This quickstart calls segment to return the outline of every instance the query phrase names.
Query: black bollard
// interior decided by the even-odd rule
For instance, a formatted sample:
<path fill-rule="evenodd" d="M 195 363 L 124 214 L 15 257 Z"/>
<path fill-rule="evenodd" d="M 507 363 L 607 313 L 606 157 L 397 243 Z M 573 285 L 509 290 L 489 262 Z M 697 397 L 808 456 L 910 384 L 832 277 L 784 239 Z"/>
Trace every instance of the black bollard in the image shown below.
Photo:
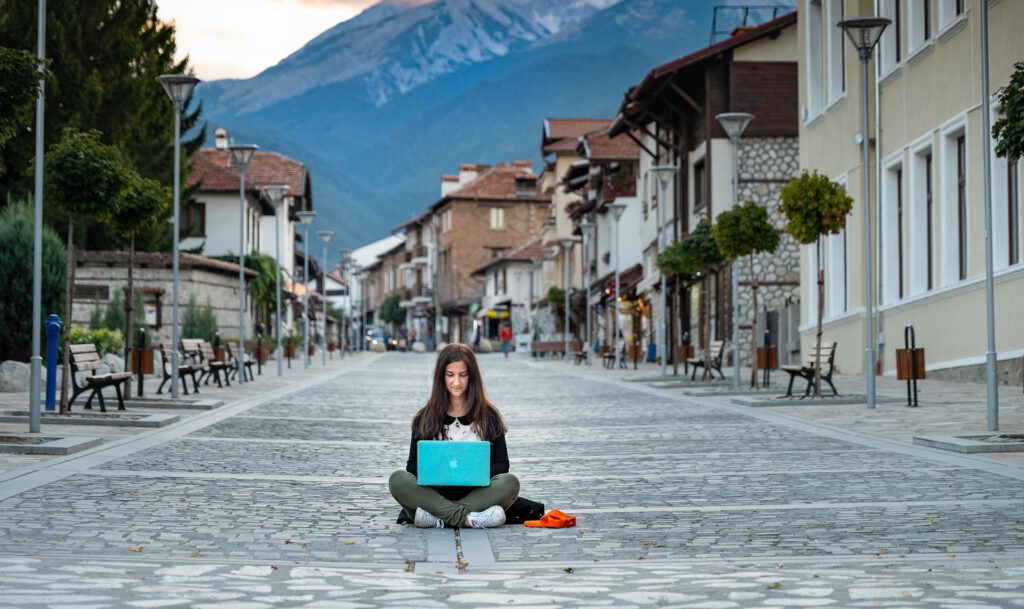
<path fill-rule="evenodd" d="M 257 361 L 257 365 L 258 375 L 262 375 L 262 338 L 258 336 L 256 341 Z"/>
<path fill-rule="evenodd" d="M 144 377 L 142 361 L 143 355 L 143 350 L 146 345 L 146 332 L 144 327 L 140 327 L 138 332 L 136 352 L 138 355 L 134 363 L 136 364 L 137 372 L 137 384 L 138 388 L 137 393 L 137 397 L 143 397 L 144 393 Z"/>

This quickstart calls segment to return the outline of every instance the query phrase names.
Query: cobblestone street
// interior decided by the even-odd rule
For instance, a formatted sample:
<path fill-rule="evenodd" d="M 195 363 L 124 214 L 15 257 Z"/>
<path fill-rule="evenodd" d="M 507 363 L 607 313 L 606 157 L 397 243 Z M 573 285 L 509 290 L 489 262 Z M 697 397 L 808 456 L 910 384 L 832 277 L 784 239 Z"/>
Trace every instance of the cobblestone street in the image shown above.
<path fill-rule="evenodd" d="M 386 476 L 405 465 L 411 416 L 427 394 L 432 356 L 398 353 L 347 358 L 276 384 L 262 380 L 232 390 L 224 405 L 167 427 L 119 437 L 91 450 L 66 457 L 22 461 L 0 474 L 0 607 L 296 607 L 571 606 L 728 608 L 733 607 L 1024 607 L 1024 469 L 1020 461 L 954 454 L 730 403 L 728 398 L 698 397 L 555 360 L 481 355 L 480 361 L 490 397 L 507 418 L 509 455 L 524 496 L 578 516 L 577 528 L 542 530 L 510 525 L 490 530 L 427 530 L 394 524 L 399 511 L 387 492 Z"/>

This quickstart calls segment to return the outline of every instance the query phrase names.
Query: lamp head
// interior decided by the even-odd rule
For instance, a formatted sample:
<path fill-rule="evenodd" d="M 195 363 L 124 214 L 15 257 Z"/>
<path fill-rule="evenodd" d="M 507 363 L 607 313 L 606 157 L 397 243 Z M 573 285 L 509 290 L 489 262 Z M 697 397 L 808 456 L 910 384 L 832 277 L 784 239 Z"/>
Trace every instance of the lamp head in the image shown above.
<path fill-rule="evenodd" d="M 654 173 L 662 188 L 667 187 L 673 178 L 676 172 L 676 168 L 671 165 L 655 165 L 650 168 L 650 171 Z"/>
<path fill-rule="evenodd" d="M 272 205 L 276 208 L 282 202 L 284 195 L 288 189 L 288 185 L 269 185 L 263 187 L 263 190 L 269 198 Z"/>
<path fill-rule="evenodd" d="M 627 206 L 626 204 L 622 203 L 615 203 L 608 206 L 611 211 L 616 222 L 620 219 Z"/>
<path fill-rule="evenodd" d="M 755 116 L 751 114 L 742 112 L 727 112 L 718 114 L 717 113 L 716 118 L 723 129 L 731 140 L 738 140 L 746 128 L 749 123 Z"/>
<path fill-rule="evenodd" d="M 165 74 L 155 78 L 161 84 L 171 101 L 176 111 L 182 112 L 187 105 L 195 86 L 201 81 L 193 76 L 182 74 Z"/>
<path fill-rule="evenodd" d="M 230 145 L 229 149 L 233 162 L 239 166 L 240 171 L 244 172 L 247 165 L 258 148 L 256 145 Z"/>
<path fill-rule="evenodd" d="M 889 19 L 878 17 L 858 17 L 837 22 L 837 26 L 842 28 L 860 54 L 861 59 L 865 61 L 870 58 L 872 50 L 877 44 L 886 27 L 893 22 Z"/>
<path fill-rule="evenodd" d="M 574 241 L 572 238 L 564 237 L 558 239 L 563 249 L 566 250 L 570 249 L 574 245 Z"/>
<path fill-rule="evenodd" d="M 297 211 L 296 215 L 304 226 L 309 226 L 316 216 L 316 211 Z"/>
<path fill-rule="evenodd" d="M 591 238 L 594 236 L 597 227 L 595 223 L 588 221 L 586 221 L 579 224 L 581 230 L 586 237 Z"/>
<path fill-rule="evenodd" d="M 334 234 L 334 231 L 318 231 L 317 235 L 325 246 L 327 246 L 331 240 Z"/>

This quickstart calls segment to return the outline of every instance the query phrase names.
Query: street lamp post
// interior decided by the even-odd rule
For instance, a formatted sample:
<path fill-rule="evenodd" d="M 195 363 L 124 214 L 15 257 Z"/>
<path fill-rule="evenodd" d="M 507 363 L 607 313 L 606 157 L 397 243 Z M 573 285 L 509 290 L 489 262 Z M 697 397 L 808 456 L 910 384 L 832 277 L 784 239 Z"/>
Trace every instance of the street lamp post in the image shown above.
<path fill-rule="evenodd" d="M 567 359 L 569 355 L 570 343 L 570 309 L 569 302 L 571 289 L 570 264 L 571 250 L 573 246 L 574 240 L 568 237 L 558 239 L 563 249 L 564 265 L 564 280 L 565 288 L 563 308 L 564 318 L 564 354 Z"/>
<path fill-rule="evenodd" d="M 991 131 L 991 108 L 988 102 L 990 87 L 989 77 L 988 26 L 988 0 L 980 0 L 980 27 L 982 103 L 982 124 L 984 195 L 985 255 L 986 317 L 987 339 L 986 362 L 987 410 L 988 431 L 997 431 L 999 427 L 998 391 L 994 291 L 992 204 Z"/>
<path fill-rule="evenodd" d="M 612 343 L 614 355 L 615 369 L 618 370 L 620 363 L 621 353 L 618 344 L 618 335 L 621 331 L 619 327 L 620 321 L 620 298 L 621 294 L 620 277 L 620 267 L 619 244 L 620 240 L 619 229 L 619 221 L 627 205 L 619 202 L 608 206 L 613 215 L 615 226 L 614 230 L 615 244 L 614 248 L 615 268 L 615 301 L 613 331 Z"/>
<path fill-rule="evenodd" d="M 365 285 L 364 280 L 366 276 L 366 272 L 364 270 L 360 270 L 355 276 L 359 284 L 359 298 L 358 302 L 359 318 L 359 350 L 362 351 L 366 350 L 364 323 L 364 293 Z"/>
<path fill-rule="evenodd" d="M 309 297 L 308 293 L 309 289 L 309 225 L 316 216 L 316 211 L 298 211 L 296 214 L 303 226 L 304 230 L 304 263 L 303 282 L 304 280 L 303 301 L 303 314 L 304 322 L 303 326 L 304 342 L 303 348 L 304 350 L 304 368 L 308 368 L 310 364 L 309 349 Z"/>
<path fill-rule="evenodd" d="M 585 315 L 585 328 L 584 347 L 586 355 L 586 363 L 588 367 L 592 364 L 591 332 L 590 321 L 590 305 L 591 281 L 592 277 L 590 271 L 590 251 L 593 247 L 593 243 L 597 225 L 588 219 L 580 224 L 583 237 L 583 272 L 585 276 L 585 288 L 586 290 L 584 299 Z"/>
<path fill-rule="evenodd" d="M 866 365 L 866 378 L 867 408 L 871 409 L 875 408 L 875 360 L 874 343 L 875 339 L 874 318 L 872 258 L 869 154 L 870 143 L 868 133 L 869 126 L 868 105 L 868 62 L 871 58 L 872 53 L 886 27 L 892 23 L 889 19 L 874 17 L 863 17 L 840 21 L 837 25 L 842 28 L 857 50 L 862 66 L 862 105 L 863 195 L 865 215 L 865 282 L 867 330 Z"/>
<path fill-rule="evenodd" d="M 38 0 L 37 31 L 37 56 L 40 62 L 39 67 L 40 74 L 36 104 L 35 136 L 34 196 L 33 282 L 32 293 L 32 352 L 30 362 L 30 433 L 41 433 L 41 372 L 42 364 L 41 347 L 42 265 L 43 199 L 43 172 L 45 109 L 45 81 L 42 62 L 45 58 L 45 42 L 46 4 L 45 0 Z M 55 374 L 55 370 L 48 373 Z"/>
<path fill-rule="evenodd" d="M 323 340 L 322 357 L 322 365 L 326 367 L 327 359 L 327 344 L 328 340 L 327 329 L 328 325 L 327 312 L 326 276 L 327 262 L 327 252 L 328 246 L 334 234 L 334 231 L 319 231 L 317 234 L 323 244 L 323 258 L 321 272 L 324 287 L 322 295 L 323 307 L 322 306 L 323 323 L 322 342 Z"/>
<path fill-rule="evenodd" d="M 180 74 L 165 74 L 155 78 L 163 87 L 174 107 L 174 156 L 173 183 L 173 223 L 172 256 L 172 380 L 171 389 L 172 399 L 178 399 L 179 357 L 178 343 L 179 339 L 179 227 L 180 205 L 180 128 L 181 116 L 190 99 L 193 90 L 199 79 L 192 76 Z"/>
<path fill-rule="evenodd" d="M 342 277 L 348 284 L 346 287 L 347 297 L 347 305 L 343 309 L 342 333 L 341 344 L 339 344 L 339 348 L 342 358 L 345 353 L 345 341 L 351 339 L 351 329 L 352 325 L 351 318 L 351 304 L 352 298 L 351 281 L 349 278 L 348 273 L 351 262 L 352 249 L 345 248 L 340 251 L 341 257 L 340 268 Z"/>
<path fill-rule="evenodd" d="M 754 116 L 748 113 L 738 112 L 729 112 L 716 115 L 717 119 L 730 140 L 733 154 L 733 166 L 732 189 L 734 207 L 739 205 L 739 147 L 741 135 Z M 740 373 L 739 308 L 739 264 L 734 259 L 731 266 L 731 284 L 733 355 L 733 389 L 739 389 Z M 756 321 L 752 331 L 756 337 Z M 751 353 L 752 361 L 757 353 Z"/>
<path fill-rule="evenodd" d="M 245 286 L 244 263 L 246 234 L 245 221 L 246 202 L 245 195 L 245 175 L 247 166 L 258 147 L 254 145 L 233 145 L 229 147 L 232 159 L 239 168 L 240 180 L 239 247 L 239 341 L 236 359 L 238 380 L 239 384 L 245 384 L 244 363 L 244 342 L 245 330 L 244 318 L 245 296 Z"/>
<path fill-rule="evenodd" d="M 273 185 L 264 187 L 274 209 L 275 215 L 275 325 L 276 345 L 275 358 L 277 362 L 277 372 L 279 377 L 283 375 L 281 327 L 281 301 L 280 278 L 281 270 L 280 266 L 281 250 L 281 233 L 280 216 L 287 213 L 286 207 L 283 203 L 284 194 L 288 189 L 288 185 Z"/>
<path fill-rule="evenodd" d="M 660 194 L 656 217 L 658 242 L 657 249 L 659 254 L 665 247 L 664 215 L 667 204 L 667 189 L 675 175 L 677 169 L 671 165 L 656 165 L 649 169 L 656 175 L 660 188 Z M 661 357 L 661 376 L 667 376 L 668 343 L 667 292 L 665 272 L 660 272 L 660 313 L 661 321 L 658 331 L 658 351 Z"/>
<path fill-rule="evenodd" d="M 434 342 L 435 350 L 439 348 L 442 342 L 441 325 L 441 305 L 440 282 L 440 248 L 441 218 L 439 214 L 435 213 L 431 219 L 433 237 L 434 259 L 433 272 L 433 292 L 435 312 L 434 317 Z"/>

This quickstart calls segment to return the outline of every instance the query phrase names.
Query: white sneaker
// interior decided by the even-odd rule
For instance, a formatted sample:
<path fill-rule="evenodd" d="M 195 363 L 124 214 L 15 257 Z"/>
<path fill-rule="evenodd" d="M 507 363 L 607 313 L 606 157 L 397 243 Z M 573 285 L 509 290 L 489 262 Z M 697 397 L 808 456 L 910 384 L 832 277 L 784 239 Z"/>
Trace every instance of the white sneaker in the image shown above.
<path fill-rule="evenodd" d="M 472 528 L 491 528 L 500 526 L 504 524 L 506 520 L 505 512 L 502 507 L 495 505 L 481 512 L 471 512 L 467 515 Z"/>
<path fill-rule="evenodd" d="M 414 520 L 414 525 L 421 528 L 444 528 L 445 524 L 443 520 L 426 511 L 417 507 Z"/>

